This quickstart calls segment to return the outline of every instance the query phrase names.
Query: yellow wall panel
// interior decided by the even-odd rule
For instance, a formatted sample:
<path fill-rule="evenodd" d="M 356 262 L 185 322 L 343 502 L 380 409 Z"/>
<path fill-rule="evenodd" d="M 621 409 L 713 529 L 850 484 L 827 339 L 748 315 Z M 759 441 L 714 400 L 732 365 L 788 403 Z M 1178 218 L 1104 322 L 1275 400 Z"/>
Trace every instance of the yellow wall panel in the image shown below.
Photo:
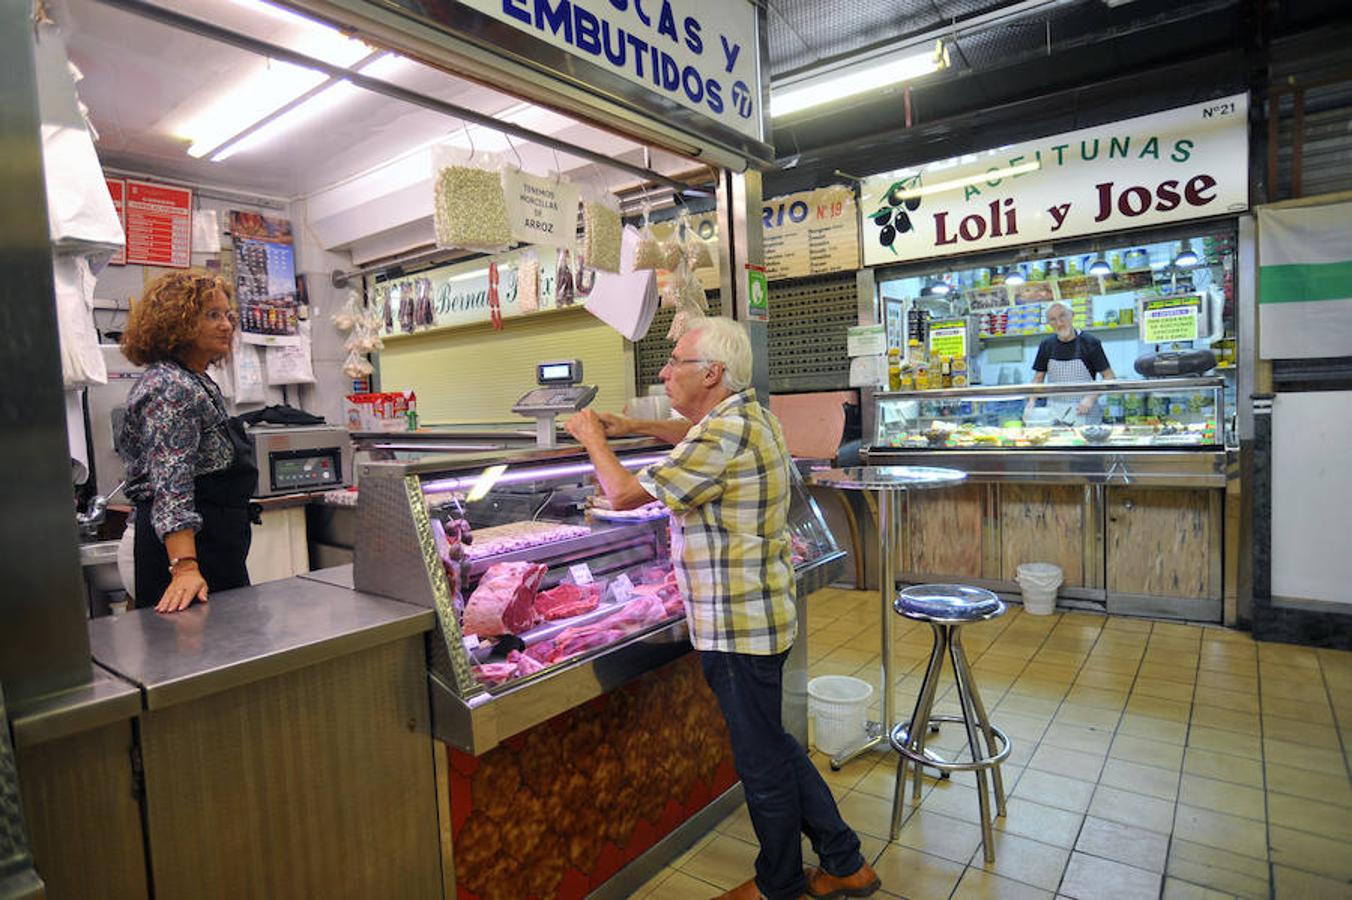
<path fill-rule="evenodd" d="M 526 426 L 532 421 L 511 413 L 512 404 L 535 385 L 535 364 L 542 361 L 577 358 L 583 361 L 584 381 L 599 388 L 591 409 L 618 412 L 635 392 L 632 344 L 580 307 L 505 318 L 502 331 L 494 331 L 488 323 L 442 329 L 408 336 L 387 337 L 378 362 L 382 390 L 416 390 L 420 420 L 427 424 L 480 424 L 518 422 Z"/>

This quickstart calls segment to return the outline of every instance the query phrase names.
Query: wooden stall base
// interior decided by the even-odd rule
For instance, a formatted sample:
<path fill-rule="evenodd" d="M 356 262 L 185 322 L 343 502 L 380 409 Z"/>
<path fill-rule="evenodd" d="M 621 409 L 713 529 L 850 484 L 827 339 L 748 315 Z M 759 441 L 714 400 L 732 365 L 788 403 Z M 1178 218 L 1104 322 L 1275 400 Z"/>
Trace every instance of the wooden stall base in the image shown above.
<path fill-rule="evenodd" d="M 1213 555 L 1214 530 L 1220 525 L 1213 520 L 1211 492 L 1204 490 L 1114 487 L 1109 489 L 1107 499 L 1108 589 L 1110 593 L 1179 598 L 1219 598 L 1212 584 L 1210 561 Z"/>
<path fill-rule="evenodd" d="M 691 653 L 616 690 L 549 720 L 478 757 L 446 747 L 456 893 L 459 900 L 579 900 L 594 891 L 737 783 L 723 719 L 700 671 L 697 654 Z"/>
<path fill-rule="evenodd" d="M 907 517 L 910 561 L 904 561 L 902 571 L 919 572 L 938 572 L 978 579 L 982 573 L 982 516 L 986 485 L 973 483 L 938 491 L 919 491 L 907 497 L 908 510 Z"/>
<path fill-rule="evenodd" d="M 1049 562 L 1061 567 L 1065 587 L 1077 587 L 1086 584 L 1084 567 L 1085 489 L 1077 485 L 1004 484 L 1000 486 L 1000 579 L 1015 581 L 1018 565 L 1031 562 Z"/>

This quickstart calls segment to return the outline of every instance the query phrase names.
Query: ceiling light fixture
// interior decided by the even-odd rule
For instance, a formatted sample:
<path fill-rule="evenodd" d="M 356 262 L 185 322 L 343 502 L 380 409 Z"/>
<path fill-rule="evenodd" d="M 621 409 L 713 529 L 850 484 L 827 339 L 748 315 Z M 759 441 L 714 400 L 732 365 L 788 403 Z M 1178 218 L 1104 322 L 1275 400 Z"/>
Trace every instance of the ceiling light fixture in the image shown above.
<path fill-rule="evenodd" d="M 1017 267 L 1010 267 L 1004 279 L 1004 284 L 1018 286 L 1026 283 L 1026 279 L 1021 270 Z"/>
<path fill-rule="evenodd" d="M 942 297 L 948 295 L 952 289 L 950 285 L 943 279 L 936 279 L 927 284 L 922 291 L 923 295 Z"/>
<path fill-rule="evenodd" d="M 803 79 L 771 90 L 770 115 L 775 118 L 792 114 L 829 102 L 833 102 L 927 75 L 948 67 L 949 57 L 946 45 L 940 39 L 930 51 L 877 58 Z"/>
<path fill-rule="evenodd" d="M 894 199 L 902 200 L 934 194 L 965 187 L 985 182 L 993 182 L 1039 170 L 1042 162 L 1035 160 L 1029 162 L 988 171 L 896 192 Z"/>
<path fill-rule="evenodd" d="M 1101 257 L 1097 257 L 1090 265 L 1087 270 L 1088 274 L 1096 276 L 1104 276 L 1112 274 L 1112 269 L 1109 263 Z"/>
<path fill-rule="evenodd" d="M 1199 263 L 1200 259 L 1197 253 L 1192 249 L 1190 239 L 1184 239 L 1182 243 L 1182 247 L 1180 252 L 1174 260 L 1174 265 L 1181 268 L 1189 268 L 1195 266 Z"/>

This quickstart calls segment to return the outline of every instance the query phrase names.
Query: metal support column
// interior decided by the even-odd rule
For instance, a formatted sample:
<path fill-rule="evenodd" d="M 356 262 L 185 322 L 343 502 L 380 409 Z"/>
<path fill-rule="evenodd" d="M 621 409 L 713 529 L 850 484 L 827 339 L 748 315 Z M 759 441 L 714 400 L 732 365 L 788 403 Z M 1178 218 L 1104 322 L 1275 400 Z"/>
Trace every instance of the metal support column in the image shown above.
<path fill-rule="evenodd" d="M 769 404 L 769 386 L 768 328 L 765 322 L 748 318 L 748 266 L 763 266 L 763 237 L 761 221 L 762 198 L 761 175 L 754 170 L 740 173 L 722 170 L 718 184 L 717 197 L 721 313 L 745 324 L 751 340 L 753 359 L 752 385 L 762 403 Z"/>

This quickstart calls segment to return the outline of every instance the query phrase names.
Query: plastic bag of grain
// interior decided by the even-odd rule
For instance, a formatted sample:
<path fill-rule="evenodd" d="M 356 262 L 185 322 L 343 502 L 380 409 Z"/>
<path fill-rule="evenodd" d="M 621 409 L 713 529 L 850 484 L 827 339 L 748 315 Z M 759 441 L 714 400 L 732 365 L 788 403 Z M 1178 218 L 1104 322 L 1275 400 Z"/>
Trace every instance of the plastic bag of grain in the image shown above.
<path fill-rule="evenodd" d="M 450 145 L 436 145 L 432 151 L 434 190 L 434 216 L 435 236 L 438 247 L 471 249 L 489 252 L 499 252 L 511 246 L 512 240 L 502 179 L 502 162 L 496 155 L 463 150 Z"/>

